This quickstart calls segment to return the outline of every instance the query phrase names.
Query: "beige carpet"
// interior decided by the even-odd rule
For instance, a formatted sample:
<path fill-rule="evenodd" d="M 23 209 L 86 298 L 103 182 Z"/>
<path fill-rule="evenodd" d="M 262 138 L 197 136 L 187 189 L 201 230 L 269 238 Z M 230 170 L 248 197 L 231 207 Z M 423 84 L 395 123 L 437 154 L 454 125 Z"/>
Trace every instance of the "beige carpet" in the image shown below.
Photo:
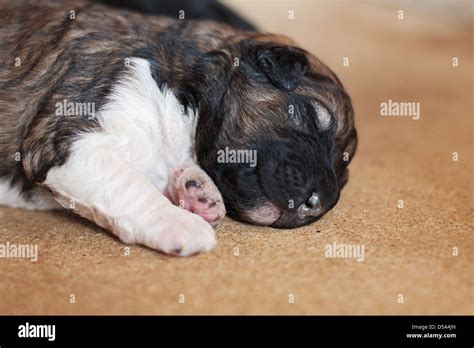
<path fill-rule="evenodd" d="M 351 177 L 337 207 L 320 222 L 298 230 L 284 231 L 249 226 L 227 219 L 218 231 L 219 247 L 212 253 L 184 259 L 170 258 L 140 247 L 132 247 L 130 256 L 124 256 L 124 245 L 92 224 L 65 213 L 37 212 L 0 208 L 0 243 L 39 244 L 39 259 L 35 264 L 26 259 L 0 259 L 0 314 L 7 314 L 381 314 L 473 314 L 474 247 L 472 186 L 473 178 L 472 31 L 472 3 L 419 5 L 391 2 L 381 7 L 378 2 L 326 1 L 241 1 L 232 5 L 267 31 L 284 33 L 295 38 L 304 47 L 317 55 L 336 71 L 351 95 L 355 106 L 360 145 L 351 168 Z M 420 102 L 421 119 L 380 116 L 380 102 L 393 101 Z M 334 242 L 364 245 L 364 260 L 325 257 L 325 246 Z M 343 67 L 343 57 L 349 57 L 349 67 Z M 453 56 L 458 58 L 459 67 L 452 67 Z M 295 11 L 295 19 L 288 20 L 289 10 Z M 398 10 L 404 10 L 404 19 L 397 19 Z M 458 152 L 458 161 L 453 161 L 453 152 Z M 70 303 L 72 293 L 76 303 Z"/>

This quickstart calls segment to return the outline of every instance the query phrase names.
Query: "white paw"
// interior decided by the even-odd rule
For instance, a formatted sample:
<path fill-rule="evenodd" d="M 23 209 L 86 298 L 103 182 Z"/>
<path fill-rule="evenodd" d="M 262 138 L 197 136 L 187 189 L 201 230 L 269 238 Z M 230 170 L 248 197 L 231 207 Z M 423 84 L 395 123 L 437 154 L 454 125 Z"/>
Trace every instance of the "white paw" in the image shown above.
<path fill-rule="evenodd" d="M 202 217 L 174 206 L 169 206 L 160 215 L 160 219 L 157 224 L 147 231 L 144 236 L 137 236 L 137 241 L 142 244 L 150 248 L 161 251 L 167 254 L 177 256 L 188 256 L 203 252 L 207 252 L 213 249 L 217 246 L 217 242 L 214 230 Z"/>

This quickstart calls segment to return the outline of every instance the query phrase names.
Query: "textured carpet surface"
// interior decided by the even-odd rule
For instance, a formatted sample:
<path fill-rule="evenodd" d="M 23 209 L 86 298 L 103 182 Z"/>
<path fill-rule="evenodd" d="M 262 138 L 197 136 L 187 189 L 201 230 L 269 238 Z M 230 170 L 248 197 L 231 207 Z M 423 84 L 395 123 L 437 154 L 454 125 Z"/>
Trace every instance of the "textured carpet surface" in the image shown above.
<path fill-rule="evenodd" d="M 7 314 L 286 314 L 454 314 L 473 313 L 473 184 L 472 31 L 469 21 L 470 4 L 434 5 L 429 8 L 392 3 L 382 7 L 374 1 L 365 3 L 317 1 L 231 2 L 233 6 L 251 19 L 265 31 L 284 33 L 294 38 L 305 48 L 314 53 L 335 70 L 351 95 L 355 106 L 361 145 L 351 166 L 350 180 L 337 207 L 314 225 L 290 231 L 248 226 L 228 219 L 218 230 L 219 246 L 214 252 L 189 258 L 171 258 L 137 246 L 130 247 L 130 256 L 122 243 L 92 224 L 64 212 L 32 212 L 0 207 L 0 243 L 38 244 L 38 260 L 0 258 L 0 314 Z M 420 103 L 421 116 L 418 121 L 408 117 L 381 117 L 380 104 L 389 100 Z M 364 246 L 364 261 L 351 258 L 330 258 L 325 256 L 326 246 L 336 242 Z M 348 57 L 349 66 L 343 67 L 343 57 Z M 294 10 L 294 20 L 287 18 L 290 10 Z M 458 57 L 458 67 L 453 66 L 453 57 Z M 398 19 L 399 10 L 403 10 L 404 19 Z M 455 151 L 459 160 L 452 160 Z"/>

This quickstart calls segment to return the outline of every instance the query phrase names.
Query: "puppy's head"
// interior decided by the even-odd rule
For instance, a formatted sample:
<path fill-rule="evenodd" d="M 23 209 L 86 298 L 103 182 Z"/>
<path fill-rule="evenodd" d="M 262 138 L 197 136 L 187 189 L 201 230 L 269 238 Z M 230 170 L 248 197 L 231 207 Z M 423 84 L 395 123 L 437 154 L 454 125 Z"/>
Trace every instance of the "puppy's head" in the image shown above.
<path fill-rule="evenodd" d="M 229 215 L 239 220 L 282 228 L 292 228 L 310 223 L 320 218 L 337 203 L 341 189 L 347 180 L 347 167 L 355 151 L 357 140 L 350 99 L 336 76 L 315 57 L 303 50 L 294 46 L 289 39 L 280 36 L 254 35 L 242 39 L 223 50 L 210 52 L 200 69 L 205 72 L 207 101 L 201 105 L 196 138 L 196 149 L 199 162 L 210 175 L 222 193 Z"/>

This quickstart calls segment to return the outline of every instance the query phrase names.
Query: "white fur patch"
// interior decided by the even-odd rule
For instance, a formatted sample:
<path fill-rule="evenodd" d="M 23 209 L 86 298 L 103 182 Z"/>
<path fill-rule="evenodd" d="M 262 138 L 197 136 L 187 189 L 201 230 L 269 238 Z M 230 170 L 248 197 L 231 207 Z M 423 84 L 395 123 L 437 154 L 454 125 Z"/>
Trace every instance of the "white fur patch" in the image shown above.
<path fill-rule="evenodd" d="M 129 163 L 151 180 L 162 193 L 166 186 L 169 175 L 173 170 L 192 157 L 194 127 L 197 122 L 197 115 L 190 109 L 186 115 L 181 112 L 182 107 L 172 92 L 166 89 L 160 90 L 151 74 L 149 63 L 145 59 L 132 58 L 130 72 L 116 87 L 112 93 L 111 100 L 99 113 L 99 118 L 103 131 L 91 140 L 98 143 L 106 143 Z"/>
<path fill-rule="evenodd" d="M 313 102 L 312 104 L 315 109 L 318 118 L 319 124 L 318 126 L 321 131 L 325 130 L 329 128 L 331 124 L 331 117 L 329 113 L 326 108 L 319 104 L 320 103 Z"/>
<path fill-rule="evenodd" d="M 114 88 L 109 102 L 98 114 L 101 130 L 95 133 L 85 133 L 73 143 L 68 161 L 64 165 L 50 169 L 44 184 L 53 191 L 57 200 L 63 207 L 71 209 L 80 215 L 111 231 L 126 243 L 139 243 L 172 254 L 186 256 L 197 252 L 211 250 L 217 243 L 211 226 L 199 216 L 174 206 L 163 194 L 169 181 L 170 173 L 192 158 L 192 137 L 196 116 L 191 112 L 187 115 L 181 114 L 179 102 L 169 90 L 161 91 L 152 77 L 149 63 L 142 59 L 132 59 L 129 74 Z"/>

